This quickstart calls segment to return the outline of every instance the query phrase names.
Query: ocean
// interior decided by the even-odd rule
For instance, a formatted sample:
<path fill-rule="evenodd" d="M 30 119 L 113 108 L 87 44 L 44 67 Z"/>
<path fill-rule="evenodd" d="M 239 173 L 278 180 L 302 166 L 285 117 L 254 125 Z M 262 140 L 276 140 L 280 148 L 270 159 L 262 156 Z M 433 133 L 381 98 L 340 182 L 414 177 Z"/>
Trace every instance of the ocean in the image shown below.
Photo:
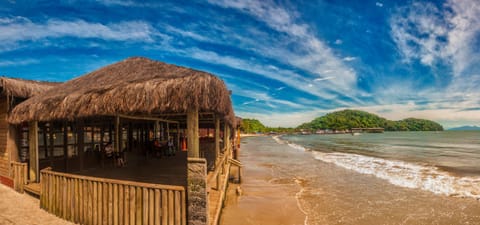
<path fill-rule="evenodd" d="M 315 159 L 332 164 L 363 174 L 369 174 L 395 185 L 403 187 L 420 189 L 443 195 L 458 197 L 468 197 L 480 200 L 480 131 L 445 131 L 443 132 L 407 132 L 363 133 L 359 135 L 342 134 L 338 135 L 307 135 L 285 136 L 281 138 L 293 147 L 310 151 Z"/>
<path fill-rule="evenodd" d="M 321 225 L 340 224 L 344 225 L 409 224 L 480 224 L 480 132 L 388 132 L 380 134 L 364 134 L 352 136 L 348 134 L 328 135 L 295 135 L 254 137 L 242 138 L 240 152 L 240 159 L 244 166 L 244 176 L 241 186 L 244 192 L 225 207 L 222 216 L 224 225 L 249 224 L 290 224 Z"/>

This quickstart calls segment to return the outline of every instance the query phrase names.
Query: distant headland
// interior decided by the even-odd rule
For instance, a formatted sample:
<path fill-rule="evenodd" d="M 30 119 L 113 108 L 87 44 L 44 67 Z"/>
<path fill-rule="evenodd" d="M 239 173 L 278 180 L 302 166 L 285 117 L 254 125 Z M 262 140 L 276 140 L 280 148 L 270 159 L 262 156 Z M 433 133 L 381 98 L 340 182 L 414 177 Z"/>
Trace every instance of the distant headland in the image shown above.
<path fill-rule="evenodd" d="M 457 127 L 448 129 L 448 130 L 455 131 L 480 131 L 480 127 L 478 126 L 460 126 L 462 127 Z"/>
<path fill-rule="evenodd" d="M 408 118 L 396 121 L 388 120 L 375 114 L 369 113 L 364 111 L 347 109 L 326 114 L 326 115 L 316 118 L 309 122 L 302 124 L 295 128 L 284 128 L 280 127 L 274 128 L 265 126 L 259 121 L 255 119 L 243 119 L 242 127 L 242 131 L 246 133 L 264 133 L 271 132 L 280 133 L 304 131 L 331 130 L 334 131 L 348 131 L 357 128 L 381 128 L 386 131 L 443 131 L 444 129 L 441 125 L 436 122 L 430 120 L 413 118 Z"/>

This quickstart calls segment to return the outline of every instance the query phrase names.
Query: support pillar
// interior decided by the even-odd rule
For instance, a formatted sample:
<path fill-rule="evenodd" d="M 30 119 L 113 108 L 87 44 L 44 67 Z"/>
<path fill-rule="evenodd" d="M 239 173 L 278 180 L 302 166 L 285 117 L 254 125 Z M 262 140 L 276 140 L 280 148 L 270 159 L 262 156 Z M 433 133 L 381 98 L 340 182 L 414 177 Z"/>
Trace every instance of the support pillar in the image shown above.
<path fill-rule="evenodd" d="M 218 158 L 220 154 L 220 119 L 218 115 L 215 115 L 215 132 L 214 136 L 215 140 L 215 162 L 217 162 Z M 216 163 L 214 164 L 216 165 Z"/>
<path fill-rule="evenodd" d="M 199 135 L 198 108 L 192 108 L 187 111 L 187 145 L 188 149 L 187 170 L 187 192 L 188 222 L 189 225 L 207 225 L 209 216 L 208 212 L 207 182 L 207 166 L 206 159 L 200 158 L 199 149 Z"/>
<path fill-rule="evenodd" d="M 200 157 L 199 144 L 199 120 L 198 108 L 190 108 L 187 112 L 187 139 L 188 157 L 194 158 L 198 158 Z"/>
<path fill-rule="evenodd" d="M 39 181 L 39 171 L 38 150 L 38 122 L 36 121 L 31 121 L 33 122 L 29 122 L 29 165 L 29 174 L 30 180 L 35 181 Z"/>

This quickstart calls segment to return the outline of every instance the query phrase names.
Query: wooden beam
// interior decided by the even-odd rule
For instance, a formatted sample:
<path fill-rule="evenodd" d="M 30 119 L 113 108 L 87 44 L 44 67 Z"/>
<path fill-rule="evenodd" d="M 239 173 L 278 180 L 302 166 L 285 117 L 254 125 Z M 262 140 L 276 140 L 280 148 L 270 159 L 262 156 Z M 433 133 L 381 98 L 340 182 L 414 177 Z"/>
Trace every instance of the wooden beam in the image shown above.
<path fill-rule="evenodd" d="M 121 151 L 120 150 L 120 118 L 121 117 L 117 116 L 115 118 L 114 130 L 115 128 L 114 145 L 114 150 L 117 152 Z"/>
<path fill-rule="evenodd" d="M 220 153 L 220 118 L 217 114 L 215 117 L 215 132 L 214 136 L 215 142 L 215 162 L 217 162 L 217 158 L 219 157 Z M 216 163 L 215 164 L 216 166 Z"/>
<path fill-rule="evenodd" d="M 39 180 L 39 168 L 38 147 L 38 122 L 36 121 L 31 121 L 33 122 L 29 122 L 29 160 L 30 164 L 29 169 L 30 180 L 37 181 Z"/>
<path fill-rule="evenodd" d="M 135 116 L 123 115 L 119 114 L 118 116 L 121 118 L 127 119 L 138 120 L 156 121 L 162 122 L 173 123 L 178 123 L 178 121 L 168 120 L 154 117 L 140 116 Z"/>
<path fill-rule="evenodd" d="M 200 157 L 199 148 L 199 135 L 198 112 L 198 108 L 194 107 L 196 108 L 189 108 L 187 112 L 187 139 L 188 157 L 194 158 L 198 158 Z"/>
<path fill-rule="evenodd" d="M 83 170 L 84 166 L 84 150 L 85 146 L 84 141 L 84 121 L 81 119 L 79 119 L 76 124 L 77 128 L 78 140 L 78 144 L 77 149 L 79 157 L 79 164 L 80 162 L 79 169 L 82 170 Z M 93 129 L 92 132 L 93 134 Z"/>

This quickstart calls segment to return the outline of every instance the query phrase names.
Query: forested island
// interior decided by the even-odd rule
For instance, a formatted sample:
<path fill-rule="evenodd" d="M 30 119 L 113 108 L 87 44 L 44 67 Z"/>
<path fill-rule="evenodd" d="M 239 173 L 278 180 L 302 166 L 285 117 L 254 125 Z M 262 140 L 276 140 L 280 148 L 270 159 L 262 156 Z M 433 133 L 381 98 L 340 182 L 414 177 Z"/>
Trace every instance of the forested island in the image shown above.
<path fill-rule="evenodd" d="M 302 124 L 295 128 L 273 128 L 264 126 L 261 122 L 255 119 L 243 119 L 241 130 L 247 133 L 262 132 L 262 133 L 269 132 L 293 132 L 303 130 L 315 131 L 318 130 L 337 130 L 335 131 L 349 130 L 353 128 L 382 128 L 386 131 L 444 131 L 443 127 L 439 124 L 433 121 L 423 119 L 409 118 L 397 121 L 388 120 L 377 115 L 363 111 L 357 110 L 344 110 L 340 111 L 334 112 L 316 118 L 310 122 Z"/>
<path fill-rule="evenodd" d="M 391 121 L 374 114 L 358 110 L 343 110 L 324 115 L 315 119 L 310 122 L 302 124 L 297 128 L 303 129 L 316 130 L 320 129 L 343 130 L 348 130 L 354 128 L 377 128 L 375 127 L 383 128 L 387 131 L 443 131 L 443 127 L 439 124 L 433 121 L 423 119 L 409 118 L 397 121 Z"/>

